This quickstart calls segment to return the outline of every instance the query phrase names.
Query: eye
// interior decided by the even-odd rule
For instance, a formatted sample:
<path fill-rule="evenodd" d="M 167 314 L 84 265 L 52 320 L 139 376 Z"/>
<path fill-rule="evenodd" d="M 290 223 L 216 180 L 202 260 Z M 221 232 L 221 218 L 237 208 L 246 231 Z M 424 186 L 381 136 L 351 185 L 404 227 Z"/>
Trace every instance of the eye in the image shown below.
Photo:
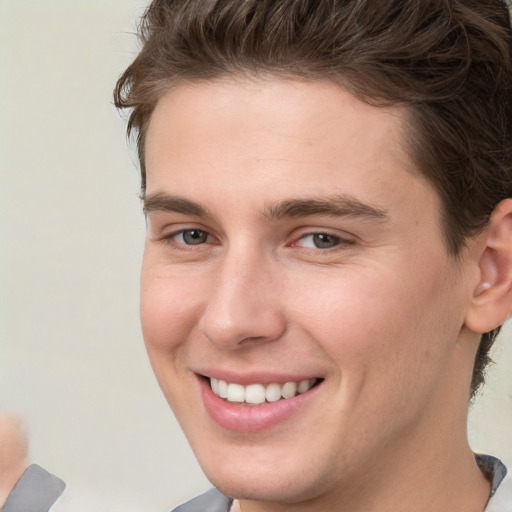
<path fill-rule="evenodd" d="M 301 247 L 317 249 L 330 249 L 335 247 L 343 243 L 350 243 L 350 241 L 341 238 L 341 237 L 326 233 L 312 233 L 302 236 L 295 245 Z"/>
<path fill-rule="evenodd" d="M 205 231 L 197 229 L 188 229 L 175 234 L 173 237 L 177 242 L 187 245 L 198 245 L 203 244 L 210 241 L 210 235 Z"/>

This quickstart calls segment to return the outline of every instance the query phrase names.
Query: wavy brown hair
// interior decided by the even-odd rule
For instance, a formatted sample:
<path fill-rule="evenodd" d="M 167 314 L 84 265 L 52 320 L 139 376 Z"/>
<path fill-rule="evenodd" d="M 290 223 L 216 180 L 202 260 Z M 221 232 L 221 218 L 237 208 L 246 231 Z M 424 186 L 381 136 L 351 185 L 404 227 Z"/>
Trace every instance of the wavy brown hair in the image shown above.
<path fill-rule="evenodd" d="M 466 240 L 484 228 L 498 202 L 512 195 L 512 35 L 508 8 L 504 0 L 153 0 L 142 19 L 139 28 L 141 51 L 117 82 L 114 94 L 116 107 L 131 110 L 127 131 L 136 130 L 143 194 L 146 184 L 144 148 L 148 123 L 157 102 L 170 88 L 182 81 L 209 80 L 228 75 L 271 76 L 305 80 L 327 79 L 339 84 L 363 100 L 376 106 L 405 105 L 409 110 L 406 144 L 419 171 L 436 189 L 442 201 L 442 221 L 447 250 L 454 256 L 458 255 Z M 500 328 L 483 335 L 475 362 L 471 390 L 472 397 L 483 381 L 485 368 L 489 362 L 489 351 Z"/>

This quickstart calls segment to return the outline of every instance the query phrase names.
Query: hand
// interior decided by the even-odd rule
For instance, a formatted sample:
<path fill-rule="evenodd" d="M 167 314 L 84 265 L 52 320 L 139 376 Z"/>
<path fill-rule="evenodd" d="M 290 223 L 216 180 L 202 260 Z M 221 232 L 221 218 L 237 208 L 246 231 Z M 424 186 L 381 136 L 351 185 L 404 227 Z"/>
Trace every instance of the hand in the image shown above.
<path fill-rule="evenodd" d="M 16 416 L 12 414 L 0 411 L 0 507 L 2 507 L 9 494 L 29 464 L 28 461 L 28 442 L 20 419 Z"/>

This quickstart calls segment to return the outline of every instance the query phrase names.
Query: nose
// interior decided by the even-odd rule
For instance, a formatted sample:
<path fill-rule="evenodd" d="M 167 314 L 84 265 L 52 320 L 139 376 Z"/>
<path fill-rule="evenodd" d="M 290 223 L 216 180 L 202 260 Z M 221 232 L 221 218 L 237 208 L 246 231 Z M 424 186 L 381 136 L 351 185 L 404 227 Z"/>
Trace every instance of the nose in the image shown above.
<path fill-rule="evenodd" d="M 233 252 L 225 257 L 216 269 L 217 274 L 213 282 L 211 292 L 199 323 L 200 329 L 210 342 L 225 349 L 236 349 L 254 342 L 263 343 L 280 339 L 286 328 L 285 316 L 279 301 L 280 280 L 276 278 L 276 270 L 271 261 L 267 261 L 264 255 L 250 254 L 243 252 Z"/>

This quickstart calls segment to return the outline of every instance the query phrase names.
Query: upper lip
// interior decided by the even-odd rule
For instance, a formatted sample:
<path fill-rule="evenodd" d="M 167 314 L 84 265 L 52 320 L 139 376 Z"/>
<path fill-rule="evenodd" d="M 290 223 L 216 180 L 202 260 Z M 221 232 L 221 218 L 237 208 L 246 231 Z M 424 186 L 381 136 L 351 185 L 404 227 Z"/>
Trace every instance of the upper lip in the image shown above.
<path fill-rule="evenodd" d="M 319 379 L 323 377 L 310 373 L 289 373 L 275 372 L 263 371 L 265 372 L 252 371 L 243 373 L 217 369 L 207 369 L 196 372 L 200 377 L 212 378 L 225 381 L 229 383 L 235 383 L 246 386 L 253 384 L 261 384 L 266 385 L 274 383 L 283 384 L 287 382 L 298 382 L 309 379 Z"/>

